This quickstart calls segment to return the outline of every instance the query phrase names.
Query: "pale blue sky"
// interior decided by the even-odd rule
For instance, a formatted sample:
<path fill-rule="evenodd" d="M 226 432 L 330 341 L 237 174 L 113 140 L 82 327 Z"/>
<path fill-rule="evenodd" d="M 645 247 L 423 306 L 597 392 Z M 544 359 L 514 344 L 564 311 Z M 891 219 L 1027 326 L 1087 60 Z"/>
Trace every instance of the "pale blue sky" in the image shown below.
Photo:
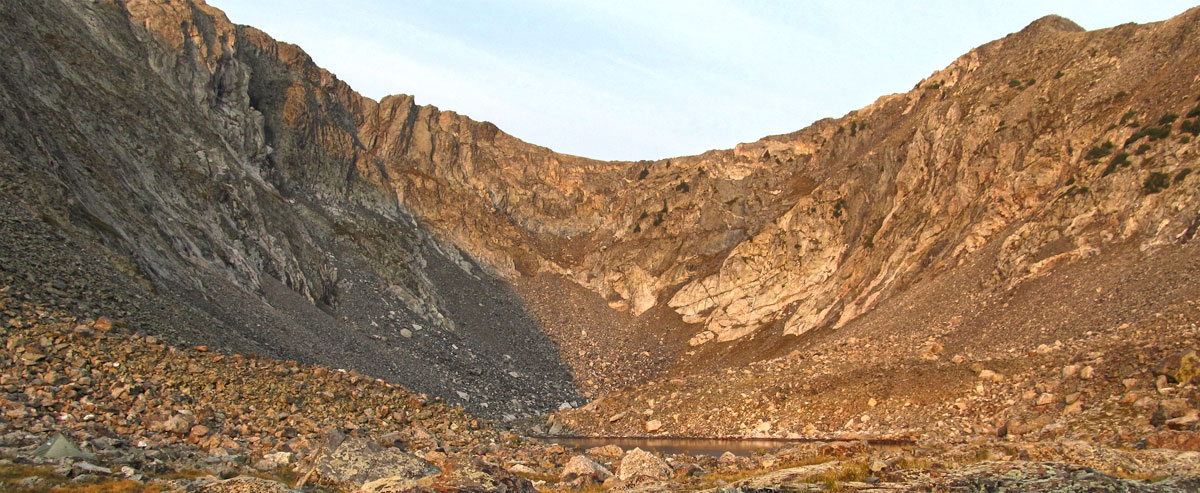
<path fill-rule="evenodd" d="M 1162 20 L 1190 8 L 1191 3 L 1171 0 L 1139 1 L 862 1 L 744 1 L 722 0 L 631 1 L 512 0 L 508 1 L 264 0 L 208 0 L 237 23 L 253 25 L 281 40 L 300 45 L 316 61 L 365 95 L 378 100 L 387 94 L 414 94 L 416 101 L 491 122 L 518 138 L 563 152 L 601 159 L 653 159 L 700 153 L 803 128 L 819 118 L 840 116 L 890 93 L 903 92 L 973 47 L 1019 30 L 1042 15 L 1061 14 L 1088 29 Z"/>

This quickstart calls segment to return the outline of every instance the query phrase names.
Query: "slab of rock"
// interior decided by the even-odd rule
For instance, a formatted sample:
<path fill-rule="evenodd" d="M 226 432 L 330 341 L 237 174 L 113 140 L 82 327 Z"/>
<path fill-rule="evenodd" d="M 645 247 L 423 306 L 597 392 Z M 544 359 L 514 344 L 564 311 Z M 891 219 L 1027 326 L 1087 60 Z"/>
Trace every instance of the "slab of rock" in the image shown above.
<path fill-rule="evenodd" d="M 795 491 L 799 492 L 816 491 L 824 491 L 823 485 L 811 482 L 813 478 L 835 471 L 840 465 L 840 461 L 830 461 L 825 463 L 809 465 L 779 470 L 738 481 L 730 485 L 736 491 Z"/>
<path fill-rule="evenodd" d="M 669 466 L 661 459 L 639 448 L 635 448 L 626 454 L 621 461 L 618 468 L 618 476 L 622 481 L 641 480 L 647 479 L 654 480 L 664 480 L 669 478 L 672 472 Z"/>
<path fill-rule="evenodd" d="M 200 493 L 291 493 L 296 491 L 282 483 L 261 478 L 245 476 L 240 476 L 233 478 L 216 482 L 200 488 Z"/>
<path fill-rule="evenodd" d="M 375 480 L 364 484 L 361 489 L 361 493 L 425 493 L 434 491 L 430 487 L 414 479 L 402 477 L 390 477 Z"/>
<path fill-rule="evenodd" d="M 517 464 L 510 467 L 509 471 L 515 474 L 536 474 L 535 470 L 528 466 L 523 464 Z"/>
<path fill-rule="evenodd" d="M 410 479 L 417 479 L 439 473 L 439 468 L 420 458 L 393 447 L 386 448 L 373 441 L 355 437 L 347 437 L 331 452 L 321 457 L 316 464 L 316 472 L 323 480 L 340 485 L 352 485 L 356 488 L 374 480 L 396 477 Z"/>
<path fill-rule="evenodd" d="M 1200 432 L 1170 431 L 1163 431 L 1146 437 L 1146 442 L 1147 448 L 1154 449 L 1171 449 L 1180 451 L 1195 452 L 1200 452 Z"/>

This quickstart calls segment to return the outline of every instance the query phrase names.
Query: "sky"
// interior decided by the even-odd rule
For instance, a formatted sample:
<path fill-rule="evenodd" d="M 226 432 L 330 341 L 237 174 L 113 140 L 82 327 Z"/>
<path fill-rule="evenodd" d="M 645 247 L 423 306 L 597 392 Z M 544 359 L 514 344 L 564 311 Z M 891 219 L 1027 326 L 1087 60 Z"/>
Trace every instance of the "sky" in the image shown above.
<path fill-rule="evenodd" d="M 1090 30 L 1126 23 L 1160 21 L 1182 12 L 1194 4 L 1172 0 L 1001 1 L 731 0 L 339 0 L 207 0 L 236 23 L 252 25 L 280 40 L 300 45 L 317 63 L 376 101 L 389 94 L 412 94 L 418 102 L 493 123 L 517 138 L 561 152 L 600 159 L 656 159 L 701 153 L 800 129 L 821 118 L 842 116 L 887 94 L 903 92 L 974 47 L 1015 32 L 1043 15 L 1059 14 Z"/>

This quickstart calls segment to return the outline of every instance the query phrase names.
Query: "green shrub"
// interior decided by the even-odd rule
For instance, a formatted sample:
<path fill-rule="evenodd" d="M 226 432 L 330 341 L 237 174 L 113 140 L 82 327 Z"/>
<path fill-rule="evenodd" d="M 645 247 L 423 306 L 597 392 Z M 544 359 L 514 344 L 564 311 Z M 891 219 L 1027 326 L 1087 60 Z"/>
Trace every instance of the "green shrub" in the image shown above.
<path fill-rule="evenodd" d="M 1178 119 L 1179 115 L 1172 113 L 1168 113 L 1159 118 L 1157 125 L 1168 125 L 1172 123 Z"/>
<path fill-rule="evenodd" d="M 1102 178 L 1107 176 L 1113 172 L 1117 169 L 1117 164 L 1114 162 L 1110 162 L 1101 175 Z"/>
<path fill-rule="evenodd" d="M 1148 136 L 1151 141 L 1155 141 L 1157 140 L 1164 139 L 1169 136 L 1171 131 L 1170 127 L 1164 126 L 1160 126 L 1156 127 L 1149 127 L 1145 129 Z"/>
<path fill-rule="evenodd" d="M 1086 159 L 1093 160 L 1102 158 L 1111 154 L 1113 146 L 1112 141 L 1108 141 L 1098 146 L 1091 148 L 1085 156 Z"/>
<path fill-rule="evenodd" d="M 1010 88 L 1014 88 L 1018 87 L 1022 85 L 1022 82 L 1018 79 L 1011 79 L 1008 84 Z"/>
<path fill-rule="evenodd" d="M 1130 110 L 1123 115 L 1120 120 L 1119 125 L 1126 125 L 1131 122 L 1136 123 L 1137 110 Z"/>
<path fill-rule="evenodd" d="M 1200 105 L 1198 105 L 1186 114 L 1186 118 L 1191 118 L 1195 117 L 1200 116 Z"/>
<path fill-rule="evenodd" d="M 641 180 L 647 177 L 649 173 L 648 169 L 642 169 L 637 176 L 637 180 Z"/>
<path fill-rule="evenodd" d="M 1120 166 L 1128 166 L 1132 164 L 1129 158 L 1129 154 L 1125 152 L 1121 152 L 1116 155 L 1113 158 L 1102 174 L 1101 177 L 1107 176 L 1116 170 Z"/>
<path fill-rule="evenodd" d="M 1160 172 L 1151 172 L 1143 184 L 1143 189 L 1146 194 L 1154 194 L 1162 191 L 1169 187 L 1170 183 L 1170 178 L 1168 174 Z"/>
<path fill-rule="evenodd" d="M 1149 137 L 1149 140 L 1156 141 L 1167 137 L 1170 133 L 1170 126 L 1155 126 L 1153 127 L 1147 127 L 1140 129 L 1130 136 L 1125 142 L 1123 147 L 1127 147 L 1131 144 L 1145 137 Z"/>
<path fill-rule="evenodd" d="M 1063 71 L 1059 71 L 1055 74 L 1054 79 L 1058 79 L 1064 76 L 1065 75 Z"/>
<path fill-rule="evenodd" d="M 1177 183 L 1181 182 L 1192 172 L 1192 168 L 1184 168 L 1178 172 L 1174 178 L 1174 182 Z"/>
<path fill-rule="evenodd" d="M 1200 136 L 1200 119 L 1194 119 L 1192 120 L 1185 120 L 1181 125 L 1181 131 L 1187 133 L 1191 134 L 1193 136 Z"/>

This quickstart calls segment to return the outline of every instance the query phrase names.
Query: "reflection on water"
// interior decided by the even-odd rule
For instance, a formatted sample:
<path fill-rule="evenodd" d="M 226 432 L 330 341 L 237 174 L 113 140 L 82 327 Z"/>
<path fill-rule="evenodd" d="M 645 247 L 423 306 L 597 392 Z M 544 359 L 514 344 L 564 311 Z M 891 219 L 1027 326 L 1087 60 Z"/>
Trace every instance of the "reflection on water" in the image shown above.
<path fill-rule="evenodd" d="M 726 452 L 745 457 L 758 450 L 771 450 L 793 445 L 794 442 L 779 440 L 734 439 L 674 438 L 668 438 L 566 437 L 538 437 L 542 440 L 581 450 L 608 445 L 616 445 L 627 451 L 636 448 L 668 454 L 683 454 L 720 456 Z"/>

